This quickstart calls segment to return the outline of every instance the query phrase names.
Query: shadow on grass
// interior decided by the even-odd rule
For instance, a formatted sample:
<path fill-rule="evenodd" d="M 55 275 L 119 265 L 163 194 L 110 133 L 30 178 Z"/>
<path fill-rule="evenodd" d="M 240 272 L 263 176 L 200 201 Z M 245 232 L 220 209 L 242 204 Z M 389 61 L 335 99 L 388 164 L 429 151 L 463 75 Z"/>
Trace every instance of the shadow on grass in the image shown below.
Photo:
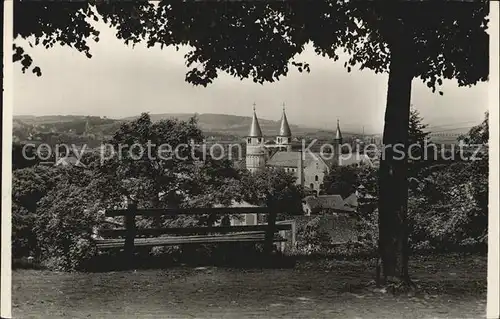
<path fill-rule="evenodd" d="M 100 272 L 135 269 L 160 269 L 179 266 L 188 267 L 205 267 L 212 266 L 221 267 L 250 269 L 255 268 L 294 268 L 297 260 L 296 256 L 288 256 L 276 251 L 270 254 L 266 254 L 259 247 L 255 247 L 243 245 L 211 246 L 207 245 L 186 245 L 183 247 L 160 249 L 158 252 L 151 249 L 137 248 L 133 256 L 127 256 L 122 251 L 116 250 L 112 250 L 98 254 L 93 258 L 82 265 L 82 270 L 89 272 Z"/>

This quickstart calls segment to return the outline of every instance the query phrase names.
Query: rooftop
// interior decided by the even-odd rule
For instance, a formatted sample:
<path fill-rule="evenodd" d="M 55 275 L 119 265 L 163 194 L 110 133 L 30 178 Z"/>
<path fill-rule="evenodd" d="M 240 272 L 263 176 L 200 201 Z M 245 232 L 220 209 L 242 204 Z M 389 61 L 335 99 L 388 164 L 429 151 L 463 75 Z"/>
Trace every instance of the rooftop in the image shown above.
<path fill-rule="evenodd" d="M 303 199 L 304 203 L 310 207 L 312 213 L 317 213 L 323 210 L 332 210 L 346 212 L 353 212 L 354 210 L 353 208 L 349 207 L 340 195 L 321 195 L 317 196 L 308 196 Z"/>
<path fill-rule="evenodd" d="M 271 157 L 267 163 L 268 166 L 277 167 L 288 167 L 297 168 L 300 154 L 302 154 L 301 152 L 293 151 L 291 152 L 277 152 Z M 347 166 L 355 164 L 366 164 L 371 165 L 372 163 L 369 157 L 366 154 L 353 153 L 349 154 L 344 154 L 339 157 L 339 165 L 343 166 Z M 333 166 L 334 162 L 332 154 L 328 154 L 315 152 L 305 152 L 304 161 L 304 167 L 308 166 L 309 164 L 318 160 L 322 161 L 329 167 Z"/>

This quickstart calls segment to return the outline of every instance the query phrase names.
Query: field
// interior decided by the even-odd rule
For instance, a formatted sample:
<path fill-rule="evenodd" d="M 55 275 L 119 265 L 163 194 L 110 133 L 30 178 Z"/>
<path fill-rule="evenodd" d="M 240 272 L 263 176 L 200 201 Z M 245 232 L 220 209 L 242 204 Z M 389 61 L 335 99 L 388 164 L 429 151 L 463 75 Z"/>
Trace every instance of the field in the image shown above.
<path fill-rule="evenodd" d="M 164 269 L 92 273 L 61 273 L 39 270 L 14 270 L 13 275 L 13 318 L 478 318 L 485 317 L 486 301 L 486 258 L 479 256 L 466 256 L 448 255 L 435 257 L 413 257 L 411 272 L 420 289 L 415 296 L 401 295 L 397 296 L 362 285 L 373 279 L 373 266 L 370 261 L 300 260 L 293 268 L 277 269 L 241 269 L 214 267 L 189 267 L 181 266 Z"/>

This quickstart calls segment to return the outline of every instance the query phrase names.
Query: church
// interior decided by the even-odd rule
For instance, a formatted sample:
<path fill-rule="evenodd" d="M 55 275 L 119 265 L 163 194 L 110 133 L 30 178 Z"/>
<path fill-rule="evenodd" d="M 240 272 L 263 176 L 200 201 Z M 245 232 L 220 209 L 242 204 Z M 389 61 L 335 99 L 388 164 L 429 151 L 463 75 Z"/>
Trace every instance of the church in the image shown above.
<path fill-rule="evenodd" d="M 331 168 L 340 165 L 344 166 L 353 165 L 371 165 L 370 158 L 365 154 L 354 153 L 342 154 L 341 150 L 342 142 L 342 135 L 338 120 L 335 135 L 332 139 L 332 153 L 322 152 L 297 151 L 292 150 L 292 135 L 284 107 L 277 134 L 273 140 L 266 140 L 260 127 L 254 106 L 253 117 L 249 132 L 246 138 L 246 167 L 249 171 L 253 172 L 268 168 L 280 168 L 286 171 L 294 174 L 297 178 L 297 184 L 301 185 L 305 188 L 318 194 L 326 174 L 328 174 Z"/>

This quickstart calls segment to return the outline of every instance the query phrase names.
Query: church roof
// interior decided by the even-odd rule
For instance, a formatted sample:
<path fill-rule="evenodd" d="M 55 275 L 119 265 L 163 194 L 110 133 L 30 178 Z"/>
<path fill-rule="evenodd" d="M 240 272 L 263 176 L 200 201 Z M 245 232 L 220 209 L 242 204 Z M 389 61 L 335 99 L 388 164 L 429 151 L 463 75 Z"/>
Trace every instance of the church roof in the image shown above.
<path fill-rule="evenodd" d="M 267 164 L 268 166 L 279 167 L 293 167 L 297 168 L 299 159 L 302 152 L 277 152 L 268 160 Z M 304 152 L 304 167 L 308 166 L 311 162 L 315 162 L 318 158 L 319 159 L 324 161 L 319 153 Z"/>
<path fill-rule="evenodd" d="M 353 193 L 350 195 L 344 200 L 346 204 L 352 207 L 357 207 L 358 205 L 358 198 L 356 194 L 357 193 Z"/>
<path fill-rule="evenodd" d="M 81 167 L 85 168 L 86 166 L 82 163 L 76 157 L 72 156 L 67 156 L 69 157 L 64 157 L 59 159 L 58 161 L 54 163 L 54 166 L 70 166 Z"/>
<path fill-rule="evenodd" d="M 291 137 L 291 132 L 287 119 L 286 114 L 284 108 L 281 120 L 280 129 L 278 135 L 278 136 Z"/>
<path fill-rule="evenodd" d="M 370 158 L 367 154 L 362 154 L 355 152 L 354 152 L 350 154 L 344 154 L 339 157 L 339 165 L 342 166 L 347 166 L 355 164 L 362 164 L 371 165 L 372 163 L 371 159 Z"/>
<path fill-rule="evenodd" d="M 255 110 L 254 108 L 254 111 L 251 126 L 249 132 L 248 137 L 261 137 L 263 136 L 258 120 Z"/>
<path fill-rule="evenodd" d="M 273 155 L 267 162 L 267 166 L 278 167 L 290 167 L 297 168 L 299 159 L 301 152 L 292 151 L 294 152 L 278 152 Z M 345 154 L 339 157 L 339 166 L 347 166 L 355 164 L 371 164 L 370 158 L 365 154 L 361 154 L 354 152 L 349 155 Z M 332 167 L 334 164 L 334 159 L 332 154 L 325 154 L 314 152 L 305 152 L 304 161 L 304 167 L 306 167 L 311 163 L 319 160 L 325 163 L 328 167 Z"/>

